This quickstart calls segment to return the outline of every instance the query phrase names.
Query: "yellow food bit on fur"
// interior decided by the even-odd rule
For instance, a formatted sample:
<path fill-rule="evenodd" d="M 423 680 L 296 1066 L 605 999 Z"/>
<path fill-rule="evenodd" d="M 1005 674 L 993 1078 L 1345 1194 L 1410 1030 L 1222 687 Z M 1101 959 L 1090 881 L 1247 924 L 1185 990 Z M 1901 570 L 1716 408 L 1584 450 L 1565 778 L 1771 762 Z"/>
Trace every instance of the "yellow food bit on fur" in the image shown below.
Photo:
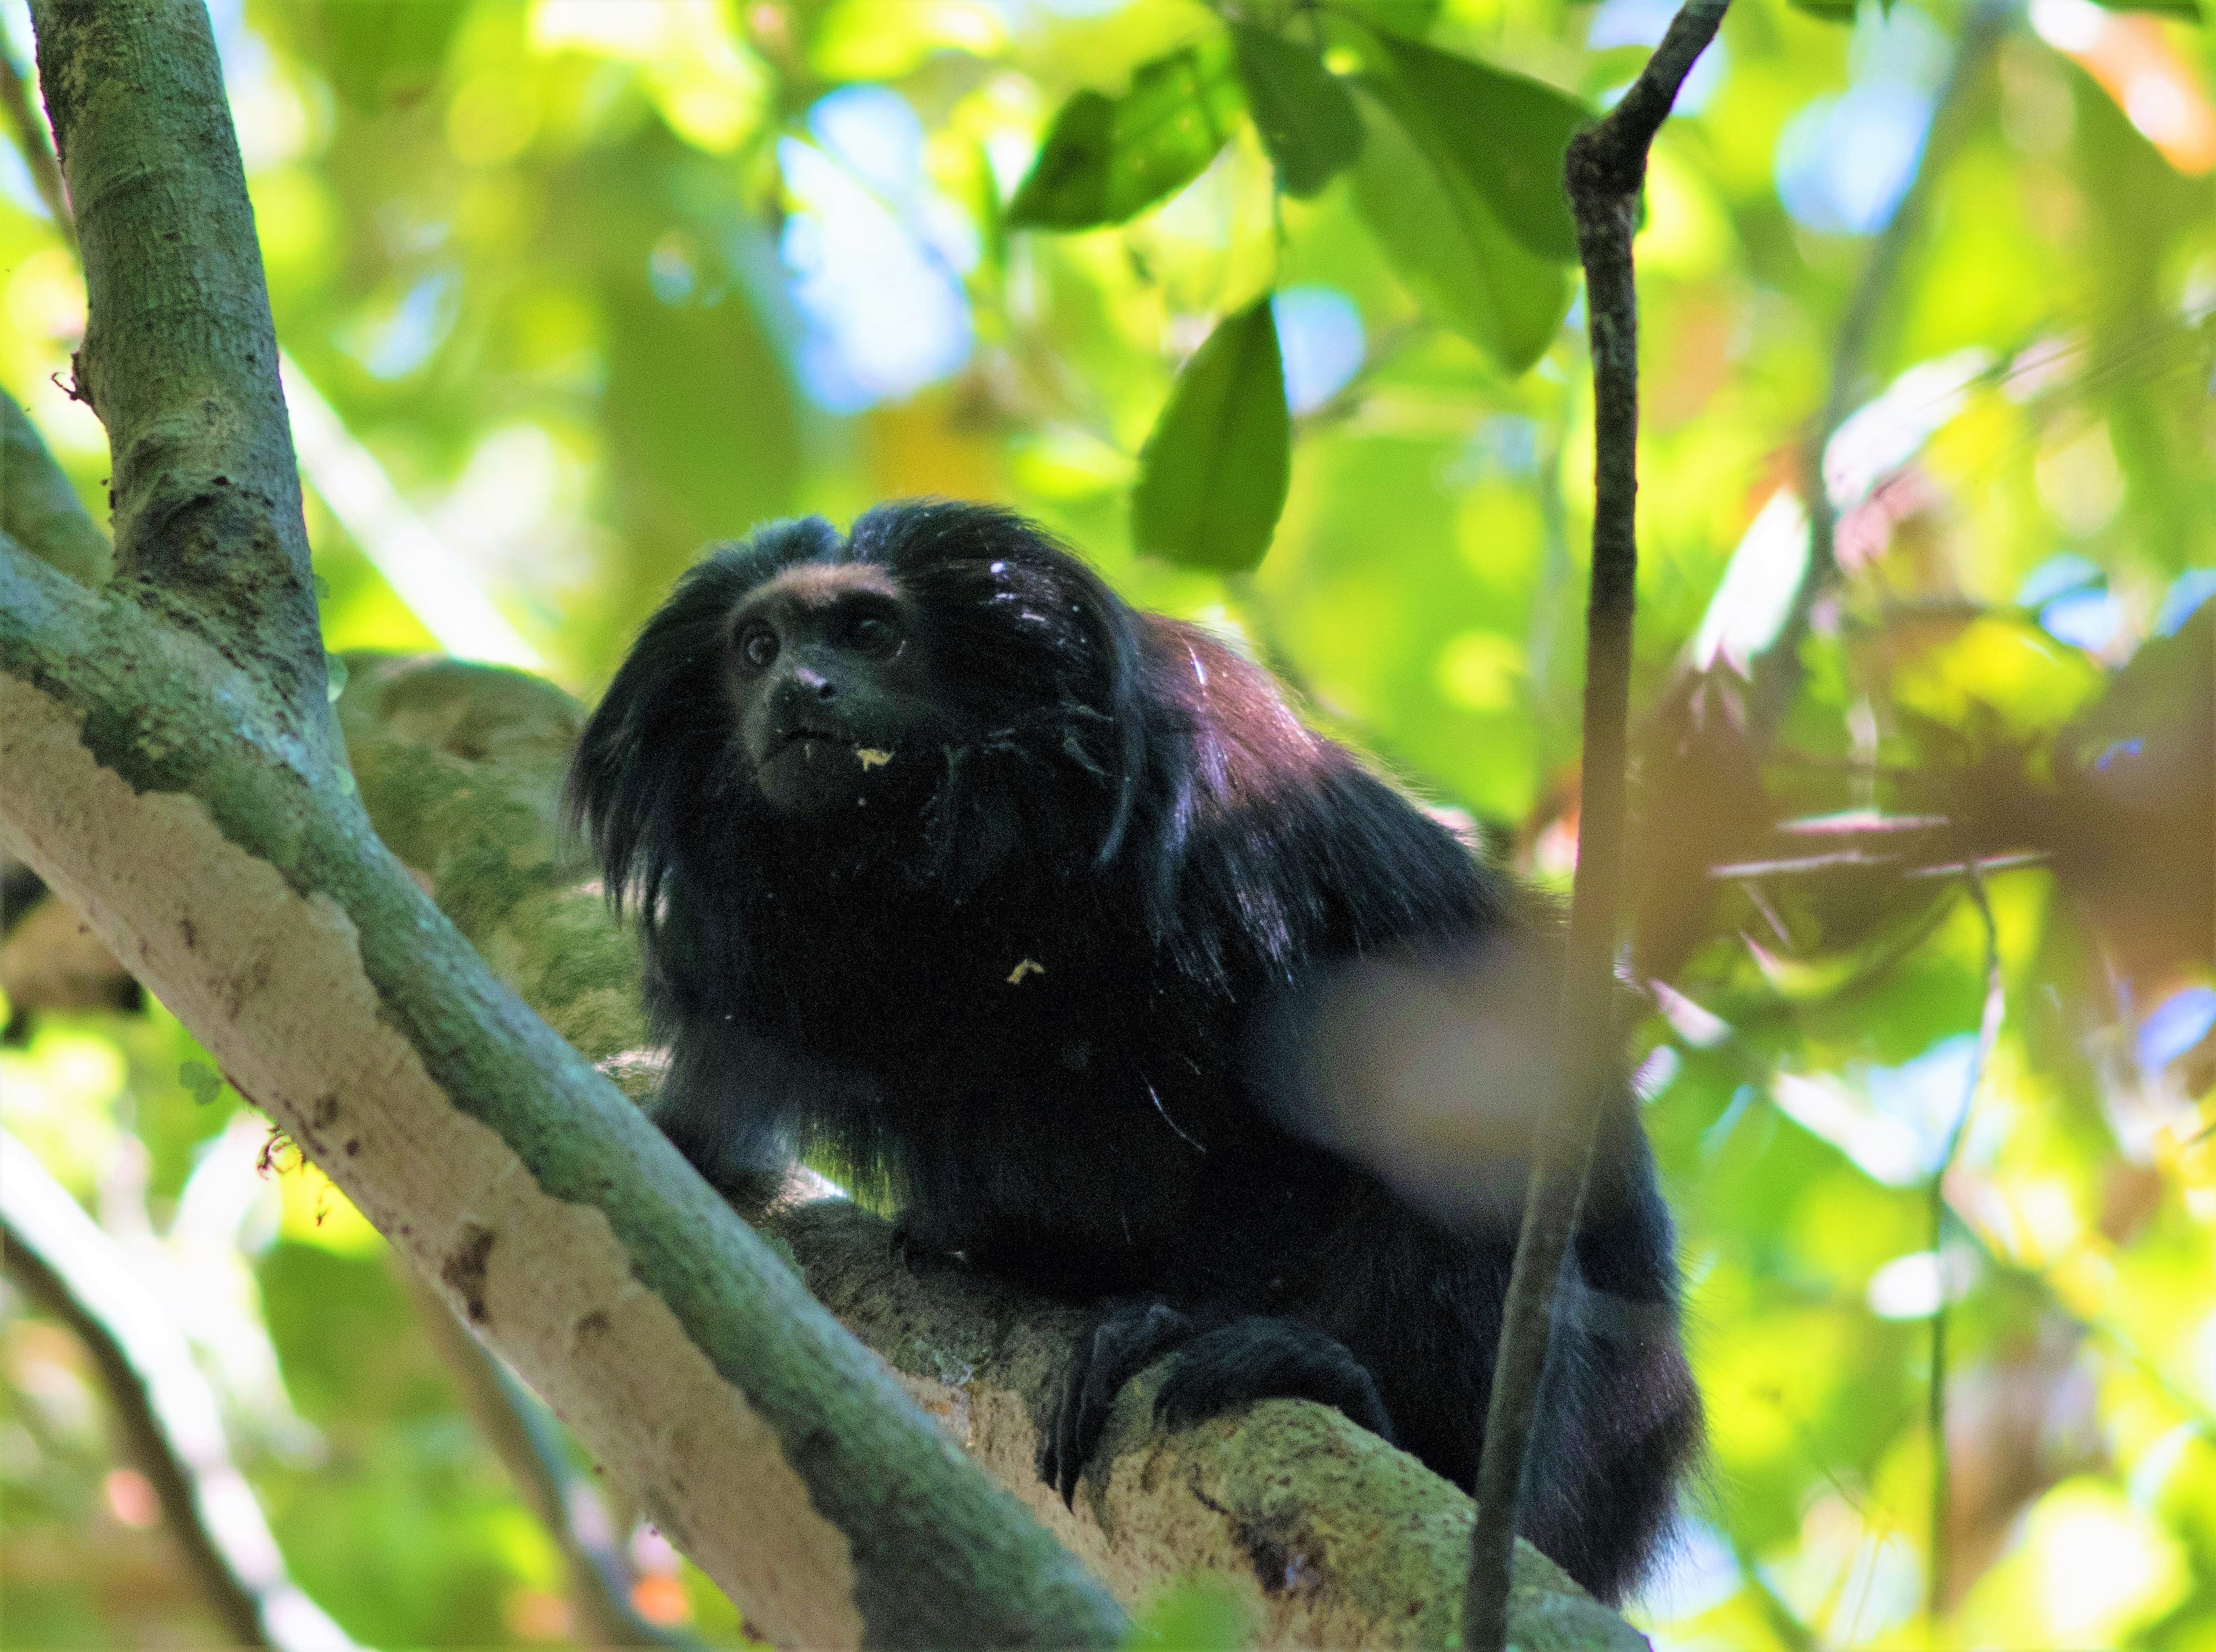
<path fill-rule="evenodd" d="M 892 752 L 879 749 L 858 747 L 855 753 L 865 771 L 875 767 L 889 764 L 892 758 Z"/>
<path fill-rule="evenodd" d="M 1006 978 L 1010 986 L 1020 985 L 1028 974 L 1045 973 L 1044 965 L 1027 957 L 1019 961 Z"/>

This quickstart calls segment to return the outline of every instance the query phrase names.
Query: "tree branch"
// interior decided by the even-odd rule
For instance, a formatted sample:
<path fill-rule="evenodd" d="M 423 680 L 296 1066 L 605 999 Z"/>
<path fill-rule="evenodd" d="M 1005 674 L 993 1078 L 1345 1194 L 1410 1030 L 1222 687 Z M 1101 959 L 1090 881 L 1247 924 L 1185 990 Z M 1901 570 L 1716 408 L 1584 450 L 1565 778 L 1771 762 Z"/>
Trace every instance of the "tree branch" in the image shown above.
<path fill-rule="evenodd" d="M 200 0 L 34 0 L 40 78 L 80 241 L 89 298 L 87 333 L 74 359 L 77 389 L 108 430 L 118 570 L 141 594 L 248 663 L 253 687 L 309 750 L 328 753 L 330 724 L 298 474 L 278 377 L 278 358 L 249 198 L 206 11 Z"/>
<path fill-rule="evenodd" d="M 106 537 L 86 513 L 66 476 L 61 471 L 13 394 L 0 388 L 0 531 L 17 542 L 23 549 L 83 585 L 103 585 L 112 574 L 113 552 Z"/>
<path fill-rule="evenodd" d="M 126 1451 L 152 1483 L 166 1519 L 226 1633 L 238 1643 L 287 1652 L 340 1652 L 354 1643 L 290 1579 L 257 1502 L 230 1455 L 215 1398 L 174 1322 L 136 1277 L 114 1244 L 19 1140 L 0 1130 L 0 1232 L 9 1274 L 78 1337 L 98 1367 L 119 1417 Z"/>
<path fill-rule="evenodd" d="M 1633 85 L 1609 115 L 1571 141 L 1565 171 L 1585 272 L 1594 391 L 1595 492 L 1578 857 L 1554 1049 L 1561 1094 L 1542 1117 L 1495 1363 L 1477 1486 L 1477 1516 L 1470 1556 L 1463 1645 L 1475 1652 L 1496 1652 L 1506 1644 L 1514 1526 L 1525 1459 L 1543 1376 L 1557 1281 L 1582 1205 L 1597 1122 L 1607 1087 L 1621 1083 L 1613 977 L 1626 808 L 1625 765 L 1636 568 L 1637 310 L 1632 246 L 1648 150 L 1690 68 L 1715 34 L 1729 0 L 1687 0 Z"/>
<path fill-rule="evenodd" d="M 1149 1431 L 1151 1379 L 1125 1393 L 1074 1513 L 1037 1478 L 1037 1419 L 1050 1416 L 1083 1313 L 1051 1305 L 994 1278 L 951 1268 L 917 1274 L 895 1258 L 886 1223 L 844 1201 L 819 1199 L 748 1213 L 797 1262 L 813 1293 L 889 1364 L 903 1386 L 1129 1605 L 1142 1603 L 1179 1571 L 1201 1570 L 1228 1580 L 1251 1606 L 1259 1643 L 1435 1647 L 1453 1642 L 1472 1504 L 1459 1490 L 1324 1407 L 1284 1401 L 1166 1438 Z M 642 1093 L 654 1070 L 638 1007 L 638 956 L 631 937 L 612 923 L 586 861 L 564 855 L 557 811 L 560 782 L 582 714 L 565 694 L 542 681 L 504 670 L 432 660 L 352 656 L 339 710 L 365 802 L 388 842 L 538 1011 L 625 1084 Z M 1631 1632 L 1525 1544 L 1517 1550 L 1518 1643 L 1533 1649 L 1638 1645 Z"/>

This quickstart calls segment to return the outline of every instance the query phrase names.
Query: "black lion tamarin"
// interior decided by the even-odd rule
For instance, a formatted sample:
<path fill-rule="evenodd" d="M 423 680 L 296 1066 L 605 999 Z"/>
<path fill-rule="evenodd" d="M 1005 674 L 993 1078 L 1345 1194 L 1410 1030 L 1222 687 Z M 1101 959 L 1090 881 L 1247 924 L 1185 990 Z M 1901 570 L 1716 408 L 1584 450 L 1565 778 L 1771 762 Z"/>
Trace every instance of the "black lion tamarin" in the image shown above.
<path fill-rule="evenodd" d="M 714 1185 L 753 1198 L 799 1153 L 889 1194 L 908 1256 L 951 1256 L 1097 1311 L 1046 1429 L 1041 1474 L 1070 1496 L 1125 1379 L 1173 1353 L 1156 1415 L 1173 1427 L 1264 1397 L 1308 1397 L 1337 1407 L 1467 1489 L 1474 1483 L 1524 1181 L 1517 1139 L 1467 1211 L 1443 1217 L 1302 1131 L 1287 1085 L 1302 994 L 1360 959 L 1462 959 L 1544 922 L 1537 903 L 1344 747 L 1304 727 L 1271 678 L 1203 629 L 1136 611 L 1040 529 L 999 508 L 926 501 L 873 509 L 844 537 L 820 518 L 778 523 L 711 552 L 649 621 L 582 735 L 569 790 L 618 901 L 635 910 L 644 937 L 649 1010 L 672 1058 L 653 1108 L 659 1124 Z M 1699 1403 L 1678 1342 L 1674 1235 L 1628 1086 L 1604 1118 L 1586 1213 L 1573 1250 L 1521 1510 L 1523 1532 L 1602 1600 L 1619 1600 L 1653 1553 L 1700 1432 Z"/>

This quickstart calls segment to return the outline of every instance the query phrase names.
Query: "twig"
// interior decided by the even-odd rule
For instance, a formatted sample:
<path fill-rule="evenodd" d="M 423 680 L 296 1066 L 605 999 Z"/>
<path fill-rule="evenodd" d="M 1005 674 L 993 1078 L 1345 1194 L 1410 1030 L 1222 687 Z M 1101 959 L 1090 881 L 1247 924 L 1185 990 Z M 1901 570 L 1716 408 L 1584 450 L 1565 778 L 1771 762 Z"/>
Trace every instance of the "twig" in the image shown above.
<path fill-rule="evenodd" d="M 1749 718 L 1758 746 L 1765 747 L 1800 682 L 1799 652 L 1816 602 L 1837 575 L 1836 518 L 1825 477 L 1825 457 L 1831 438 L 1844 422 L 1858 390 L 1863 359 L 1909 249 L 1920 232 L 1931 193 L 1964 133 L 1966 96 L 1990 55 L 2010 27 L 2017 9 L 2005 0 L 1979 0 L 1965 21 L 1909 187 L 1874 246 L 1838 325 L 1825 400 L 1803 450 L 1800 485 L 1808 518 L 1809 553 L 1800 581 L 1776 639 L 1757 667 Z"/>
<path fill-rule="evenodd" d="M 1950 1491 L 1946 1429 L 1947 1337 L 1948 1317 L 1942 1242 L 1948 1212 L 1943 1184 L 1966 1136 L 1976 1096 L 1997 1041 L 2005 1005 L 1997 929 L 1979 865 L 1973 861 L 1965 869 L 1971 899 L 1981 919 L 1985 937 L 1985 986 L 1977 1045 L 1966 1080 L 1962 1102 L 1928 1188 L 1931 1248 L 1940 1289 L 1932 1319 L 1928 1400 L 1933 1465 L 1926 1614 L 1935 1626 L 1942 1616 L 1949 1565 L 1947 1537 Z"/>
<path fill-rule="evenodd" d="M 132 1273 L 114 1244 L 19 1140 L 0 1130 L 0 1230 L 8 1274 L 77 1335 L 99 1367 L 132 1456 L 148 1476 L 168 1520 L 227 1634 L 241 1644 L 292 1652 L 342 1652 L 354 1644 L 291 1580 L 253 1493 L 230 1456 L 216 1401 L 172 1319 Z"/>
<path fill-rule="evenodd" d="M 24 550 L 80 583 L 94 586 L 106 582 L 113 571 L 113 550 L 107 537 L 88 515 L 71 484 L 10 390 L 0 386 L 0 530 Z"/>
<path fill-rule="evenodd" d="M 59 168 L 46 125 L 34 106 L 29 83 L 4 44 L 0 44 L 0 101 L 3 101 L 15 143 L 58 234 L 74 257 L 77 253 L 74 219 Z"/>
<path fill-rule="evenodd" d="M 1686 74 L 1718 30 L 1729 0 L 1687 0 L 1626 95 L 1607 116 L 1571 142 L 1565 177 L 1585 268 L 1594 389 L 1595 492 L 1579 850 L 1555 1048 L 1561 1093 L 1542 1118 L 1506 1303 L 1486 1423 L 1462 1644 L 1472 1652 L 1499 1652 L 1505 1647 L 1517 1502 L 1544 1369 L 1556 1283 L 1581 1207 L 1602 1091 L 1612 1074 L 1613 969 L 1622 857 L 1627 730 L 1636 566 L 1637 306 L 1631 247 L 1648 151 Z"/>
<path fill-rule="evenodd" d="M 613 1648 L 656 1647 L 689 1649 L 704 1645 L 698 1638 L 652 1624 L 634 1611 L 627 1598 L 631 1577 L 604 1503 L 588 1477 L 577 1472 L 568 1459 L 551 1418 L 536 1399 L 463 1327 L 442 1297 L 395 1252 L 392 1266 L 403 1277 L 429 1342 L 459 1385 L 471 1416 L 567 1560 L 578 1637 L 588 1644 Z"/>
<path fill-rule="evenodd" d="M 2216 1443 L 2216 1410 L 2166 1372 L 2125 1330 L 2110 1318 L 2092 1317 L 2078 1309 L 2047 1271 L 2021 1263 L 2003 1254 L 1979 1227 L 1972 1216 L 1948 1202 L 1948 1213 L 1957 1232 L 1971 1245 L 1981 1264 L 2003 1280 L 2038 1294 L 2044 1309 L 2067 1324 L 2108 1344 L 2132 1369 L 2212 1443 Z"/>

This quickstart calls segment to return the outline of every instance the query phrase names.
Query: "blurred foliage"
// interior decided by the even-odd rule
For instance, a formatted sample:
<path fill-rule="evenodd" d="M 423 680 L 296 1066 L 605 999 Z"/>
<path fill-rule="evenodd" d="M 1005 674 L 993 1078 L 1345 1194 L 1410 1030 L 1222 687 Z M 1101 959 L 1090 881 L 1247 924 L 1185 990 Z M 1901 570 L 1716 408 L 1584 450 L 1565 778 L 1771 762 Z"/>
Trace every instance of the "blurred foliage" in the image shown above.
<path fill-rule="evenodd" d="M 1648 1122 L 1684 1227 L 1692 1341 L 1714 1440 L 1681 1552 L 1639 1615 L 1670 1646 L 2216 1644 L 2216 52 L 2187 4 L 2141 12 L 2037 0 L 1961 78 L 1948 150 L 1855 357 L 1840 329 L 1913 175 L 1965 21 L 1960 0 L 1736 4 L 1656 147 L 1640 243 L 1643 427 L 1634 974 L 1652 1010 L 1636 1033 Z M 1080 544 L 1134 599 L 1222 628 L 1281 669 L 1322 719 L 1480 823 L 1527 873 L 1561 882 L 1573 842 L 1591 430 L 1580 313 L 1553 171 L 1569 127 L 1626 84 L 1669 15 L 1655 0 L 1262 0 L 1220 9 L 1179 0 L 227 0 L 215 9 L 299 427 L 329 647 L 443 649 L 533 665 L 587 694 L 700 544 L 769 517 L 927 492 L 1006 501 Z M 370 1231 L 311 1170 L 256 1169 L 262 1130 L 164 1012 L 78 1009 L 28 956 L 10 961 L 0 1116 L 159 1274 L 215 1380 L 298 1581 L 360 1637 L 428 1646 L 560 1642 L 569 1632 L 557 1557 L 472 1431 Z M 0 1576 L 13 1645 L 193 1644 L 192 1585 L 109 1449 L 89 1365 L 14 1298 L 0 1340 Z M 101 513 L 103 435 L 54 381 L 84 322 L 81 278 L 14 156 L 0 151 L 0 369 Z M 1801 454 L 1837 372 L 1856 411 L 1827 451 L 1840 574 L 1819 591 L 1791 672 L 1772 650 L 1808 544 Z M 639 1526 L 643 1609 L 729 1640 L 729 1608 Z M 1933 1544 L 1932 1327 L 1945 1315 L 1945 1538 Z M 1165 1643 L 1227 1644 L 1236 1632 L 1188 1602 L 1155 1624 Z M 28 62 L 24 6 L 0 16 Z"/>

